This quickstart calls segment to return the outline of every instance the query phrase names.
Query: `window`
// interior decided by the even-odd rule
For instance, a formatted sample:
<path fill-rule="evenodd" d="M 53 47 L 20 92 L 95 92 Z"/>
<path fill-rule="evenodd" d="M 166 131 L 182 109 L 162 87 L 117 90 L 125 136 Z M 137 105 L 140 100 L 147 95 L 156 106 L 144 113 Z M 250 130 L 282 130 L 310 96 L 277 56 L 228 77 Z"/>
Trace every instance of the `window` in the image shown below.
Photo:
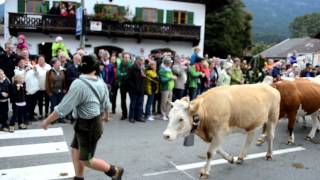
<path fill-rule="evenodd" d="M 26 12 L 33 13 L 40 13 L 39 11 L 40 7 L 44 6 L 42 2 L 42 0 L 27 0 L 26 3 Z"/>
<path fill-rule="evenodd" d="M 147 8 L 143 8 L 143 21 L 148 22 L 158 22 L 158 11 L 157 9 Z"/>
<path fill-rule="evenodd" d="M 187 12 L 183 11 L 174 11 L 174 24 L 187 24 Z"/>

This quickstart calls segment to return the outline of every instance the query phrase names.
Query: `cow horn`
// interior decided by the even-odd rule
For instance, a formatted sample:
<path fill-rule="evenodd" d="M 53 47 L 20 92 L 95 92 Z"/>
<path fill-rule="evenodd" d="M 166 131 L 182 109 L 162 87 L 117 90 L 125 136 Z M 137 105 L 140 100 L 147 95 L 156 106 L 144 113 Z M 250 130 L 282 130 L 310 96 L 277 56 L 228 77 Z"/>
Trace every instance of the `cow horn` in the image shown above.
<path fill-rule="evenodd" d="M 190 99 L 187 95 L 186 97 L 184 97 L 180 100 L 182 101 L 186 101 L 184 102 L 190 103 Z"/>

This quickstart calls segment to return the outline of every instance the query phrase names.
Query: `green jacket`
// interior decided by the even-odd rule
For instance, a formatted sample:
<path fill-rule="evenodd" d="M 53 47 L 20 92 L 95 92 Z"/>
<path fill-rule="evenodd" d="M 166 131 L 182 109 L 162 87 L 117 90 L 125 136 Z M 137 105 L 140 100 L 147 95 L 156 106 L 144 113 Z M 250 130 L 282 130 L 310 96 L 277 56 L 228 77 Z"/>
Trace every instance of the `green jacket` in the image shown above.
<path fill-rule="evenodd" d="M 52 57 L 57 57 L 58 54 L 57 53 L 58 49 L 61 49 L 65 54 L 68 60 L 69 59 L 70 59 L 67 48 L 66 47 L 64 43 L 55 43 L 57 42 L 53 43 L 52 48 Z"/>
<path fill-rule="evenodd" d="M 244 79 L 242 73 L 242 72 L 240 68 L 236 68 L 235 66 L 232 67 L 231 78 L 231 85 L 234 85 L 241 84 L 241 81 L 242 83 Z"/>
<path fill-rule="evenodd" d="M 117 67 L 117 82 L 119 86 L 119 87 L 126 82 L 128 73 L 128 69 L 132 67 L 133 64 L 131 60 L 129 61 L 127 67 L 125 64 L 124 66 L 123 59 L 120 64 Z"/>
<path fill-rule="evenodd" d="M 189 67 L 188 74 L 188 87 L 191 88 L 198 88 L 198 79 L 202 74 L 201 72 L 197 72 L 195 68 L 195 65 L 193 65 Z"/>
<path fill-rule="evenodd" d="M 160 90 L 162 91 L 166 91 L 170 90 L 169 91 L 173 90 L 174 86 L 173 74 L 171 70 L 169 71 L 165 69 L 167 68 L 161 67 L 159 71 L 160 85 Z"/>

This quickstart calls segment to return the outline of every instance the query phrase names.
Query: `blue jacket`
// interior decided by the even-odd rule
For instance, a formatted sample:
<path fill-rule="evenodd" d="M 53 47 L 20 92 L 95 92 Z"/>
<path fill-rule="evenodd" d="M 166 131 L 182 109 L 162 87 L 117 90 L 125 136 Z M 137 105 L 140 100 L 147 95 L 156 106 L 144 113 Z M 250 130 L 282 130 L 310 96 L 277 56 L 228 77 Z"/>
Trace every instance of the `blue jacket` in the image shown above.
<path fill-rule="evenodd" d="M 280 68 L 274 67 L 272 70 L 272 77 L 275 78 L 281 76 L 281 72 Z"/>
<path fill-rule="evenodd" d="M 114 83 L 115 79 L 114 70 L 113 71 L 113 66 L 110 62 L 110 64 L 106 65 L 102 71 L 100 71 L 100 76 L 104 81 L 106 84 L 111 85 Z"/>

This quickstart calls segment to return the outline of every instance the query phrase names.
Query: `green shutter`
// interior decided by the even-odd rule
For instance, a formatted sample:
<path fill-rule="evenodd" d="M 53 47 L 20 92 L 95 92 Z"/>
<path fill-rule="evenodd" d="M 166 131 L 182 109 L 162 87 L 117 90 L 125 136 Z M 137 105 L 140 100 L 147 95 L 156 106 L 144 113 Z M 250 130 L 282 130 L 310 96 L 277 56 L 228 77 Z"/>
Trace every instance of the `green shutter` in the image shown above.
<path fill-rule="evenodd" d="M 18 0 L 18 12 L 20 13 L 24 13 L 25 11 L 25 2 L 26 4 L 25 0 Z"/>
<path fill-rule="evenodd" d="M 50 3 L 49 1 L 45 1 L 45 7 L 48 13 L 49 9 Z"/>
<path fill-rule="evenodd" d="M 194 13 L 192 12 L 188 12 L 188 16 L 187 14 L 188 18 L 188 22 L 186 22 L 190 25 L 194 25 Z"/>
<path fill-rule="evenodd" d="M 136 15 L 135 16 L 137 21 L 142 21 L 143 19 L 143 15 L 142 8 L 138 8 L 137 6 L 136 11 Z"/>
<path fill-rule="evenodd" d="M 118 9 L 119 14 L 123 15 L 123 17 L 126 13 L 125 7 L 123 6 L 119 6 Z"/>
<path fill-rule="evenodd" d="M 167 18 L 166 23 L 171 24 L 173 24 L 173 21 L 174 11 L 167 10 Z"/>
<path fill-rule="evenodd" d="M 157 17 L 158 19 L 158 23 L 163 23 L 163 21 L 164 11 L 159 9 L 158 10 L 158 17 Z"/>

